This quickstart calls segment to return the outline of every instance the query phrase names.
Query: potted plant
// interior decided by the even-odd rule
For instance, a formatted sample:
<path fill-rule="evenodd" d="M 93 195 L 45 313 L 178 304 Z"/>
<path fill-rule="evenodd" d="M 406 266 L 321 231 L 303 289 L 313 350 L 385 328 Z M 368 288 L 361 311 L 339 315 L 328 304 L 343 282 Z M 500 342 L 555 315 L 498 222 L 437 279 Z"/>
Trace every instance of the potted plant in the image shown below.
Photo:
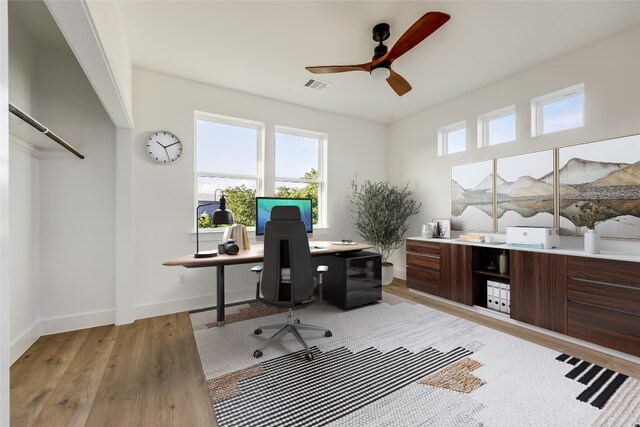
<path fill-rule="evenodd" d="M 576 215 L 572 216 L 572 220 L 576 227 L 587 227 L 584 236 L 584 247 L 586 253 L 596 254 L 600 252 L 600 238 L 595 228 L 598 224 L 614 216 L 614 212 L 611 208 L 611 204 L 598 199 L 593 201 L 583 201 L 576 204 L 577 211 Z"/>
<path fill-rule="evenodd" d="M 412 194 L 408 188 L 408 184 L 401 188 L 393 185 L 388 182 L 373 182 L 366 180 L 360 185 L 354 179 L 351 184 L 354 219 L 354 226 L 357 233 L 381 255 L 382 261 L 382 285 L 388 285 L 393 279 L 393 264 L 388 261 L 389 257 L 393 251 L 399 248 L 404 243 L 404 236 L 410 226 L 407 221 L 410 216 L 418 213 L 421 205 L 411 198 Z"/>

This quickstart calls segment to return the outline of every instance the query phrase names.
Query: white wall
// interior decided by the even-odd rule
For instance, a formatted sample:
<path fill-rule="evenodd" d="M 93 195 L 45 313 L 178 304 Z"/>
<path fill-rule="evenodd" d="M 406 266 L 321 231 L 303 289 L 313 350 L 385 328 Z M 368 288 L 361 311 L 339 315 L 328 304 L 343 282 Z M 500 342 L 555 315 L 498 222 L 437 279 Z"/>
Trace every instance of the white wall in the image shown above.
<path fill-rule="evenodd" d="M 40 335 L 39 321 L 38 252 L 39 221 L 38 178 L 39 162 L 34 148 L 27 143 L 12 137 L 10 147 L 10 179 L 9 196 L 11 200 L 9 218 L 11 227 L 10 242 L 12 249 L 10 255 L 11 311 L 10 316 L 11 362 L 15 361 Z"/>
<path fill-rule="evenodd" d="M 328 219 L 331 230 L 316 239 L 357 238 L 351 226 L 350 202 L 347 196 L 349 183 L 356 173 L 362 178 L 382 180 L 386 178 L 386 160 L 385 156 L 386 130 L 384 126 L 199 83 L 144 70 L 134 69 L 134 96 L 135 190 L 136 292 L 135 296 L 136 318 L 183 310 L 215 305 L 215 268 L 187 270 L 180 267 L 165 267 L 160 264 L 169 259 L 191 253 L 196 249 L 192 235 L 194 228 L 194 111 L 197 110 L 258 121 L 266 123 L 267 135 L 272 135 L 274 125 L 280 125 L 328 133 Z M 148 135 L 157 130 L 167 130 L 176 134 L 183 141 L 184 157 L 174 165 L 157 165 L 149 160 L 143 148 Z M 226 301 L 248 299 L 254 294 L 255 279 L 246 266 L 226 268 Z M 204 249 L 213 249 L 220 237 L 216 236 L 214 241 L 200 243 Z M 187 273 L 187 283 L 179 283 L 179 273 Z"/>
<path fill-rule="evenodd" d="M 10 277 L 11 292 L 10 297 L 10 362 L 12 363 L 39 337 L 38 254 L 39 207 L 38 202 L 39 163 L 36 149 L 30 144 L 33 134 L 30 127 L 20 120 L 12 116 L 10 127 L 11 141 L 9 154 L 10 164 L 10 177 L 9 196 L 11 200 L 9 219 L 11 226 L 10 240 L 11 250 L 9 261 L 11 266 Z M 37 45 L 16 19 L 12 19 L 9 28 L 9 100 L 32 115 L 37 51 Z"/>
<path fill-rule="evenodd" d="M 419 235 L 421 224 L 434 217 L 450 217 L 450 166 L 586 142 L 596 141 L 640 132 L 640 27 L 627 32 L 566 55 L 440 105 L 393 124 L 389 129 L 388 152 L 389 178 L 397 183 L 409 182 L 416 198 L 423 203 L 422 212 L 413 218 L 409 235 Z M 535 97 L 574 85 L 585 82 L 585 127 L 532 138 L 530 128 L 530 100 Z M 478 149 L 476 143 L 476 116 L 516 104 L 516 142 Z M 437 158 L 437 128 L 462 120 L 467 121 L 467 152 Z M 404 277 L 405 264 L 404 247 L 393 256 L 397 277 Z"/>
<path fill-rule="evenodd" d="M 86 158 L 82 160 L 65 151 L 43 156 L 40 167 L 40 292 L 40 310 L 43 334 L 114 322 L 114 244 L 115 224 L 114 209 L 115 175 L 115 128 L 70 50 L 39 49 L 34 102 L 40 120 L 84 154 Z"/>

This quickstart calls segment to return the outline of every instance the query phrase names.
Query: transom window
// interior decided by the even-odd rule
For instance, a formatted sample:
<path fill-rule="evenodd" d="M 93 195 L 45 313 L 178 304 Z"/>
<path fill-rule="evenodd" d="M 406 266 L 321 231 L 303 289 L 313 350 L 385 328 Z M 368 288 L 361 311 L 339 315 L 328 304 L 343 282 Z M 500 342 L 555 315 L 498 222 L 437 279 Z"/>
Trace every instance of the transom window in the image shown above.
<path fill-rule="evenodd" d="M 438 154 L 439 156 L 466 151 L 466 120 L 443 127 L 438 130 Z"/>
<path fill-rule="evenodd" d="M 584 84 L 580 84 L 535 98 L 531 101 L 532 117 L 532 136 L 537 136 L 575 128 L 583 127 L 585 122 L 585 95 Z"/>
<path fill-rule="evenodd" d="M 515 141 L 516 137 L 516 117 L 515 106 L 513 105 L 508 107 L 488 113 L 478 117 L 478 148 L 485 147 Z"/>

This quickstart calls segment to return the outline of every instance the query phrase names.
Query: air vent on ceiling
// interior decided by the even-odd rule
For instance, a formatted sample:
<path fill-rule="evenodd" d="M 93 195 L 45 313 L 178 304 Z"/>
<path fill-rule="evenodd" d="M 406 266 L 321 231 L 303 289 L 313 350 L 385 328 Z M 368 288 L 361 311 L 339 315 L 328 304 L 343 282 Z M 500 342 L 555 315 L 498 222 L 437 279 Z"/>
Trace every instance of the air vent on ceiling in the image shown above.
<path fill-rule="evenodd" d="M 308 80 L 305 84 L 306 87 L 317 90 L 322 90 L 326 88 L 328 86 L 329 82 L 324 81 L 317 79 L 313 79 L 313 78 Z"/>

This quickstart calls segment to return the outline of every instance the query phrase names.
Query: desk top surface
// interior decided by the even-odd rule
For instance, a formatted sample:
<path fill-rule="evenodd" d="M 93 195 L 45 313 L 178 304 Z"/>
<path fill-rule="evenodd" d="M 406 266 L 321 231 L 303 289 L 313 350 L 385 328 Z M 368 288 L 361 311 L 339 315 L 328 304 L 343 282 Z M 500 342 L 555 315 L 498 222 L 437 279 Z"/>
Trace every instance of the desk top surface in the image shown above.
<path fill-rule="evenodd" d="M 182 256 L 162 263 L 166 266 L 182 266 L 190 268 L 224 265 L 242 264 L 254 262 L 259 262 L 263 260 L 263 243 L 254 243 L 249 250 L 240 250 L 237 255 L 219 254 L 216 256 L 208 258 L 195 258 L 193 254 Z M 332 254 L 344 252 L 352 252 L 370 248 L 371 246 L 365 243 L 345 244 L 335 244 L 329 241 L 310 241 L 311 255 L 315 255 Z"/>

